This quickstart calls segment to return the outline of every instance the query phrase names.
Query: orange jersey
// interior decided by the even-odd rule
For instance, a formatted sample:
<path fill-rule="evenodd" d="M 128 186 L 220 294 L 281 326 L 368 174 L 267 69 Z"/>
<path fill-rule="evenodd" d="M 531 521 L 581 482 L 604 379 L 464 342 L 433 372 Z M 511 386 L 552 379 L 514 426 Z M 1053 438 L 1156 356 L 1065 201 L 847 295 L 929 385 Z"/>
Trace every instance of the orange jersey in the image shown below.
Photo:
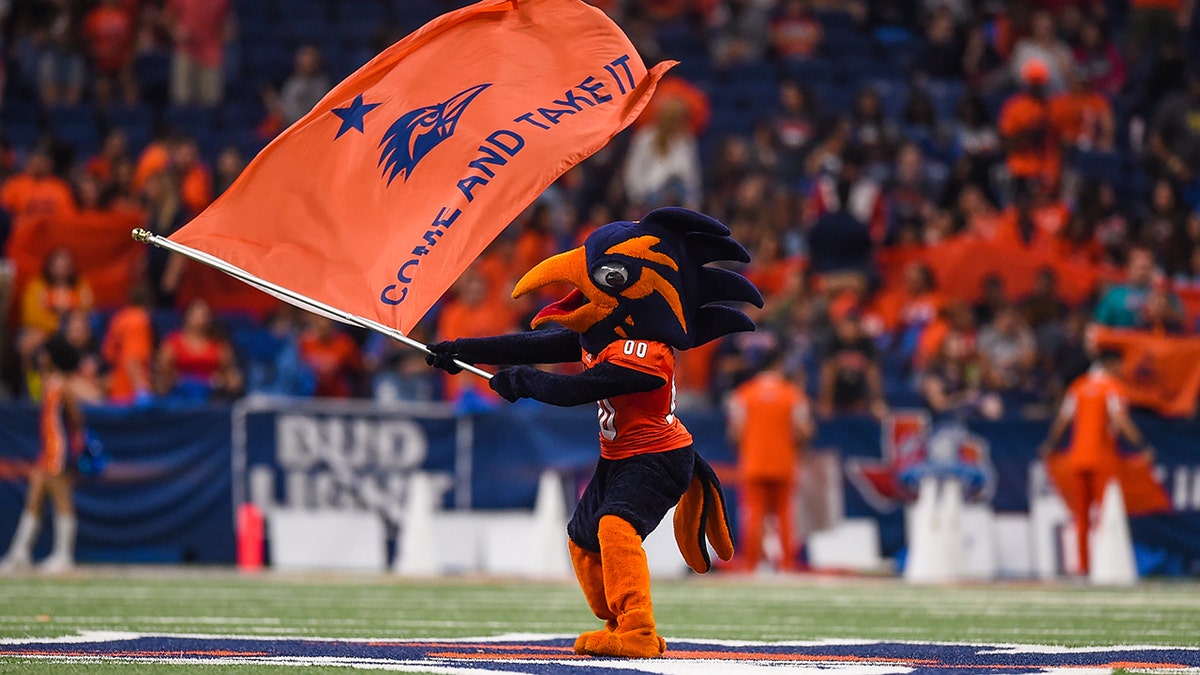
<path fill-rule="evenodd" d="M 57 375 L 46 378 L 43 385 L 40 419 L 41 452 L 37 461 L 37 466 L 48 474 L 56 476 L 62 474 L 65 468 L 68 451 L 68 433 L 63 419 L 65 403 L 64 399 L 66 383 L 62 376 Z"/>
<path fill-rule="evenodd" d="M 732 415 L 740 426 L 738 448 L 740 473 L 743 479 L 756 480 L 770 479 L 790 480 L 794 477 L 795 459 L 800 449 L 796 433 L 797 421 L 808 416 L 808 401 L 804 392 L 777 372 L 766 371 L 757 375 L 737 388 L 731 398 Z"/>
<path fill-rule="evenodd" d="M 1052 129 L 1049 118 L 1049 107 L 1047 103 L 1022 92 L 1009 98 L 1004 104 L 999 115 L 998 127 L 1003 137 L 1016 143 L 1008 150 L 1007 161 L 1011 176 L 1024 178 L 1058 173 L 1059 155 L 1056 141 L 1052 136 Z"/>
<path fill-rule="evenodd" d="M 1122 386 L 1116 378 L 1095 367 L 1092 370 L 1075 380 L 1068 389 L 1063 404 L 1063 414 L 1072 417 L 1074 422 L 1068 454 L 1069 462 L 1076 468 L 1096 469 L 1115 466 L 1119 461 L 1116 431 L 1112 417 L 1124 410 L 1126 404 Z"/>
<path fill-rule="evenodd" d="M 50 176 L 38 178 L 27 174 L 22 174 L 10 178 L 0 189 L 0 206 L 10 213 L 14 221 L 29 218 L 43 218 L 57 219 L 65 216 L 74 210 L 75 204 L 69 184 L 59 178 Z"/>
<path fill-rule="evenodd" d="M 153 330 L 149 313 L 141 307 L 128 307 L 117 312 L 111 319 L 102 346 L 102 355 L 113 367 L 109 388 L 110 400 L 119 403 L 130 402 L 137 393 L 137 385 L 131 371 L 136 369 L 140 383 L 148 383 L 150 379 L 150 365 L 153 354 Z"/>
<path fill-rule="evenodd" d="M 583 365 L 587 370 L 601 363 L 609 363 L 663 378 L 667 384 L 655 390 L 624 395 L 599 401 L 598 417 L 600 425 L 601 457 L 612 460 L 624 459 L 635 455 L 669 451 L 692 445 L 692 436 L 674 414 L 675 404 L 675 358 L 673 349 L 664 343 L 638 340 L 620 340 L 608 345 L 597 355 L 583 354 Z"/>

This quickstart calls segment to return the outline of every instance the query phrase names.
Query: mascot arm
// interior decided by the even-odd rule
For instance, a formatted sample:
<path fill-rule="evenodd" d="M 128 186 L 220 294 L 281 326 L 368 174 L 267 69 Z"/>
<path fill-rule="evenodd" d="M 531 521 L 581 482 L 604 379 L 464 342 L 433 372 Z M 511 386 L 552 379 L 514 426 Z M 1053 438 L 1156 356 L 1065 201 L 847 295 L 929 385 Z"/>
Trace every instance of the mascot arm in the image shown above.
<path fill-rule="evenodd" d="M 510 402 L 522 398 L 530 398 L 553 405 L 568 407 L 623 395 L 655 390 L 667 384 L 664 378 L 609 363 L 602 363 L 580 374 L 568 375 L 549 373 L 527 366 L 518 366 L 501 370 L 490 381 L 490 387 Z"/>
<path fill-rule="evenodd" d="M 578 334 L 570 330 L 550 329 L 481 338 L 463 338 L 435 343 L 428 346 L 431 353 L 426 356 L 426 362 L 430 365 L 452 373 L 462 372 L 452 363 L 454 359 L 473 364 L 510 364 L 561 363 L 578 361 L 582 355 Z"/>

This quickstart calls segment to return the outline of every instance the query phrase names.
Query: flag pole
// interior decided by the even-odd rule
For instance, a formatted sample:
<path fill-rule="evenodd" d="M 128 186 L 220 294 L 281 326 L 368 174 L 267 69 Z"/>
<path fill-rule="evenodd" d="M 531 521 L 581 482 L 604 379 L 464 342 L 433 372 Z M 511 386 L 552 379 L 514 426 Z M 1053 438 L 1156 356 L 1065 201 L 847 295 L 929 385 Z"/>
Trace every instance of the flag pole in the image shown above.
<path fill-rule="evenodd" d="M 134 240 L 168 250 L 217 269 L 237 279 L 308 311 L 328 316 L 352 325 L 375 331 L 422 352 L 432 353 L 428 346 L 403 334 L 398 330 L 372 320 L 358 316 L 295 292 L 251 274 L 246 271 L 210 254 L 181 244 L 141 228 L 131 231 Z M 492 374 L 473 365 L 456 359 L 454 364 L 466 371 L 490 381 Z"/>

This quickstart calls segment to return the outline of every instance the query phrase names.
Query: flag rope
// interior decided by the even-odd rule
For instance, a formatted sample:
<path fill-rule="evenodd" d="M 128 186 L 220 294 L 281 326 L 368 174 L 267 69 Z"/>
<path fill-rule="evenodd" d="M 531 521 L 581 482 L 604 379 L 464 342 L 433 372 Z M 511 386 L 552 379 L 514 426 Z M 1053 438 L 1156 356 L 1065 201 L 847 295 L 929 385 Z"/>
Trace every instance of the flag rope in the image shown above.
<path fill-rule="evenodd" d="M 213 255 L 181 244 L 141 228 L 132 230 L 132 236 L 136 241 L 153 245 L 179 254 L 216 269 L 302 309 L 330 317 L 348 324 L 375 331 L 413 348 L 428 353 L 432 353 L 427 345 L 404 334 L 398 330 L 377 322 L 345 311 L 300 294 L 258 277 Z M 454 364 L 466 371 L 490 381 L 492 374 L 475 366 L 455 359 Z"/>

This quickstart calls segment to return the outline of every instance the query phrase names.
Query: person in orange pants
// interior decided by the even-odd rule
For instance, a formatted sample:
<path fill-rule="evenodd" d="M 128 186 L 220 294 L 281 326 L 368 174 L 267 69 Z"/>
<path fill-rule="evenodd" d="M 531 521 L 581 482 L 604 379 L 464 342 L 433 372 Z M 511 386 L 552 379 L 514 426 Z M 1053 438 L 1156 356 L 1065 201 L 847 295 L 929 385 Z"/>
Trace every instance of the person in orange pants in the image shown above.
<path fill-rule="evenodd" d="M 1080 572 L 1085 575 L 1090 571 L 1089 533 L 1092 507 L 1099 505 L 1108 482 L 1119 477 L 1121 462 L 1117 441 L 1118 433 L 1134 446 L 1152 455 L 1152 451 L 1129 416 L 1125 397 L 1118 375 L 1121 362 L 1121 352 L 1106 350 L 1088 372 L 1076 379 L 1068 389 L 1059 412 L 1046 439 L 1039 450 L 1042 457 L 1048 460 L 1068 427 L 1072 427 L 1071 437 L 1064 460 L 1066 469 L 1059 479 L 1059 490 L 1074 520 L 1080 563 Z"/>
<path fill-rule="evenodd" d="M 776 521 L 783 557 L 778 567 L 783 570 L 793 569 L 796 551 L 793 540 L 792 499 L 797 481 L 796 460 L 812 435 L 813 427 L 808 400 L 802 389 L 789 381 L 781 366 L 782 354 L 772 356 L 764 369 L 734 391 L 728 405 L 730 435 L 737 449 L 740 484 L 741 527 L 739 540 L 743 557 L 741 567 L 753 572 L 762 561 L 764 525 L 767 515 L 773 515 Z"/>

